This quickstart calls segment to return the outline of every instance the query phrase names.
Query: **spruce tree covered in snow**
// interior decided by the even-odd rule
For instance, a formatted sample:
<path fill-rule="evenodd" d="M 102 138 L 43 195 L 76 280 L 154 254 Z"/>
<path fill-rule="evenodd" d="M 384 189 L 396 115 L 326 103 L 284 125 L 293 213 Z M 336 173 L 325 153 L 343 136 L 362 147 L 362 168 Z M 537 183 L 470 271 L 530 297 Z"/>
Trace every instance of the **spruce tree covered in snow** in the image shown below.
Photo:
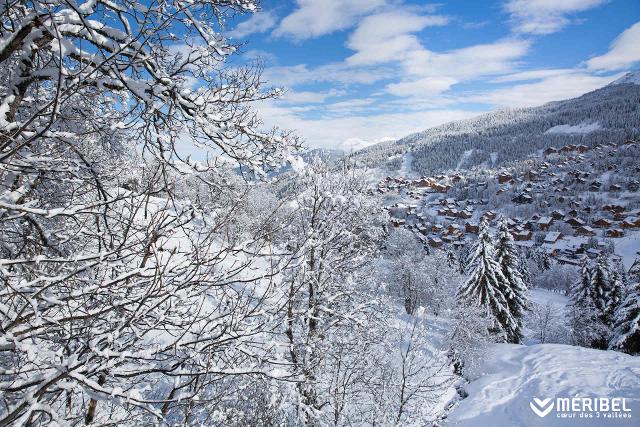
<path fill-rule="evenodd" d="M 597 348 L 605 348 L 608 341 L 610 330 L 605 320 L 602 307 L 605 307 L 604 298 L 599 298 L 596 290 L 595 285 L 604 281 L 604 277 L 608 274 L 608 270 L 602 264 L 600 272 L 596 272 L 596 269 L 593 270 L 586 259 L 582 264 L 579 278 L 574 285 L 571 291 L 571 301 L 569 313 L 569 323 L 571 327 L 574 344 Z M 601 300 L 596 304 L 597 298 Z"/>
<path fill-rule="evenodd" d="M 628 278 L 631 283 L 640 282 L 640 258 L 636 258 L 634 262 L 630 268 L 627 273 Z"/>
<path fill-rule="evenodd" d="M 636 354 L 640 353 L 640 281 L 636 281 L 630 285 L 626 291 L 625 297 L 615 313 L 613 333 L 612 338 L 609 344 L 610 349 L 622 351 L 632 354 Z"/>
<path fill-rule="evenodd" d="M 508 342 L 519 343 L 522 338 L 522 326 L 524 315 L 528 305 L 527 298 L 527 288 L 522 271 L 523 264 L 520 258 L 512 236 L 509 230 L 506 220 L 502 219 L 500 222 L 497 233 L 496 250 L 496 258 L 501 268 L 506 281 L 505 286 L 509 288 L 509 292 L 504 292 L 508 299 L 509 310 L 513 317 L 514 322 L 507 338 Z"/>
<path fill-rule="evenodd" d="M 612 300 L 613 282 L 613 274 L 607 255 L 601 254 L 592 269 L 591 276 L 591 282 L 590 286 L 592 298 L 599 315 L 605 324 L 610 323 L 611 319 L 612 308 L 615 304 Z"/>
<path fill-rule="evenodd" d="M 504 341 L 513 341 L 519 334 L 519 324 L 510 307 L 509 302 L 513 297 L 507 278 L 503 274 L 501 265 L 497 261 L 495 249 L 486 220 L 483 220 L 480 225 L 478 238 L 471 252 L 468 263 L 469 277 L 458 291 L 458 299 L 461 304 L 474 304 L 485 310 L 493 323 L 492 331 Z"/>

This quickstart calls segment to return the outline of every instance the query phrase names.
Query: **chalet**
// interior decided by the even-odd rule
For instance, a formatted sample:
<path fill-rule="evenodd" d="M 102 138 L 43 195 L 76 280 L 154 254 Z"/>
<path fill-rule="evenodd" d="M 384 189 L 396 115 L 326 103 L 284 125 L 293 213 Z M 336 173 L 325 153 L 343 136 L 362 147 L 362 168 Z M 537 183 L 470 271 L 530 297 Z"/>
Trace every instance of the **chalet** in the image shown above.
<path fill-rule="evenodd" d="M 579 218 L 571 218 L 565 221 L 565 222 L 571 226 L 575 228 L 577 227 L 581 227 L 585 225 L 585 221 Z"/>
<path fill-rule="evenodd" d="M 550 244 L 554 244 L 555 243 L 563 237 L 562 233 L 558 232 L 551 232 L 547 233 L 544 239 L 544 243 Z"/>
<path fill-rule="evenodd" d="M 449 224 L 447 228 L 446 229 L 446 233 L 449 234 L 455 234 L 461 232 L 461 226 L 458 224 L 454 224 L 456 223 L 452 224 Z"/>
<path fill-rule="evenodd" d="M 567 214 L 568 216 L 575 217 L 578 215 L 578 211 L 574 209 L 573 209 L 567 212 Z"/>
<path fill-rule="evenodd" d="M 435 184 L 430 188 L 436 192 L 441 193 L 447 193 L 451 186 L 439 184 Z"/>
<path fill-rule="evenodd" d="M 429 237 L 428 240 L 428 244 L 433 247 L 438 248 L 442 247 L 444 241 L 437 237 Z"/>
<path fill-rule="evenodd" d="M 614 228 L 616 229 L 610 229 L 606 230 L 606 234 L 605 232 L 606 237 L 613 238 L 620 238 L 624 236 L 624 232 L 623 230 L 619 228 Z"/>
<path fill-rule="evenodd" d="M 432 232 L 434 232 L 438 233 L 442 231 L 444 227 L 440 224 L 433 224 L 431 228 Z"/>
<path fill-rule="evenodd" d="M 614 213 L 620 213 L 625 211 L 625 207 L 621 205 L 611 204 L 610 204 L 603 206 L 602 210 L 608 211 Z"/>
<path fill-rule="evenodd" d="M 585 236 L 590 236 L 588 237 L 596 236 L 596 233 L 591 227 L 587 226 L 578 226 L 575 231 L 576 235 Z"/>
<path fill-rule="evenodd" d="M 513 176 L 509 174 L 505 173 L 502 173 L 498 175 L 498 183 L 502 184 L 513 181 Z"/>
<path fill-rule="evenodd" d="M 575 147 L 574 145 L 567 145 L 561 148 L 560 148 L 559 152 L 562 153 L 569 153 L 573 151 L 574 151 Z"/>
<path fill-rule="evenodd" d="M 555 210 L 551 213 L 551 217 L 555 220 L 562 220 L 565 218 L 565 214 L 563 211 L 559 210 Z"/>
<path fill-rule="evenodd" d="M 615 184 L 611 184 L 609 187 L 609 191 L 612 192 L 618 192 L 622 191 L 622 187 L 619 185 Z"/>
<path fill-rule="evenodd" d="M 392 218 L 390 221 L 391 225 L 392 225 L 395 227 L 399 227 L 405 225 L 406 221 L 404 219 Z"/>
<path fill-rule="evenodd" d="M 553 224 L 554 220 L 552 217 L 548 217 L 546 216 L 540 218 L 537 223 L 539 229 L 544 231 L 549 230 L 550 226 Z"/>
<path fill-rule="evenodd" d="M 544 150 L 544 155 L 546 156 L 553 155 L 558 153 L 558 151 L 556 148 L 550 147 Z"/>
<path fill-rule="evenodd" d="M 631 216 L 625 218 L 623 222 L 621 224 L 622 228 L 640 228 L 640 218 Z"/>
<path fill-rule="evenodd" d="M 515 244 L 520 247 L 529 249 L 534 247 L 535 246 L 535 242 L 532 240 L 528 240 L 530 241 L 515 241 Z"/>
<path fill-rule="evenodd" d="M 528 171 L 526 175 L 526 179 L 530 181 L 536 181 L 540 178 L 540 174 L 538 172 L 534 171 Z"/>
<path fill-rule="evenodd" d="M 465 232 L 469 233 L 473 233 L 477 234 L 479 231 L 479 225 L 476 223 L 466 222 L 465 225 Z"/>
<path fill-rule="evenodd" d="M 611 227 L 612 223 L 612 222 L 605 218 L 599 218 L 592 222 L 592 225 L 598 228 L 607 228 Z"/>
<path fill-rule="evenodd" d="M 417 224 L 416 226 L 416 230 L 421 234 L 423 235 L 427 235 L 429 231 L 429 229 L 425 226 L 421 224 Z"/>
<path fill-rule="evenodd" d="M 524 230 L 522 231 L 516 232 L 512 234 L 515 241 L 528 241 L 532 239 L 533 235 L 533 234 L 531 230 Z"/>
<path fill-rule="evenodd" d="M 602 183 L 598 181 L 594 181 L 590 183 L 589 191 L 599 191 L 602 186 Z"/>
<path fill-rule="evenodd" d="M 578 145 L 576 148 L 578 152 L 583 153 L 587 152 L 589 149 L 589 147 L 585 145 Z"/>
<path fill-rule="evenodd" d="M 512 197 L 512 202 L 520 204 L 529 204 L 533 202 L 533 200 L 532 196 L 523 192 L 513 198 Z"/>
<path fill-rule="evenodd" d="M 433 186 L 433 185 L 437 183 L 431 179 L 425 178 L 423 178 L 416 181 L 414 181 L 414 186 L 420 188 L 429 188 Z"/>
<path fill-rule="evenodd" d="M 495 212 L 491 211 L 487 211 L 481 216 L 489 222 L 492 221 L 496 218 L 497 214 Z"/>
<path fill-rule="evenodd" d="M 459 211 L 457 215 L 458 218 L 467 219 L 471 218 L 473 216 L 472 212 L 469 211 L 465 209 L 466 210 Z"/>
<path fill-rule="evenodd" d="M 640 188 L 640 183 L 637 181 L 632 181 L 627 184 L 627 190 L 631 192 L 637 192 Z"/>

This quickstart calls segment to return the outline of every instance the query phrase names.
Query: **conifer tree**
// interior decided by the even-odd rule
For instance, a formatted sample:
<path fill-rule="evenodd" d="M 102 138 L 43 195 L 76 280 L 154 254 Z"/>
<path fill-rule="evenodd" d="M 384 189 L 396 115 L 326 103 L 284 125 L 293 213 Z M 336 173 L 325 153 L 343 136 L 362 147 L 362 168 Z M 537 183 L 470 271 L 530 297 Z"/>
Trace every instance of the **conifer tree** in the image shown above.
<path fill-rule="evenodd" d="M 640 353 L 640 281 L 637 281 L 627 288 L 625 297 L 623 301 L 615 312 L 613 334 L 608 348 L 634 354 Z"/>
<path fill-rule="evenodd" d="M 509 341 L 518 335 L 518 322 L 509 308 L 509 301 L 512 297 L 512 292 L 508 285 L 508 281 L 496 259 L 495 247 L 486 222 L 484 219 L 480 225 L 478 239 L 472 250 L 467 263 L 470 274 L 467 280 L 458 291 L 458 300 L 463 304 L 467 303 L 481 307 L 486 311 L 494 326 L 492 332 L 501 337 L 504 341 Z"/>
<path fill-rule="evenodd" d="M 524 280 L 521 268 L 522 264 L 512 236 L 508 228 L 508 223 L 504 219 L 500 221 L 497 235 L 496 250 L 496 259 L 500 266 L 506 281 L 503 286 L 510 288 L 505 294 L 508 298 L 508 305 L 515 322 L 512 328 L 512 335 L 508 337 L 508 341 L 514 343 L 519 343 L 522 338 L 522 325 L 524 314 L 527 308 L 527 286 Z"/>
<path fill-rule="evenodd" d="M 600 258 L 596 266 L 592 268 L 587 260 L 583 262 L 579 279 L 572 288 L 571 295 L 571 302 L 569 314 L 569 319 L 575 344 L 595 348 L 606 348 L 610 333 L 610 325 L 607 321 L 605 311 L 608 306 L 607 302 L 610 277 L 610 272 L 607 263 Z"/>
<path fill-rule="evenodd" d="M 612 289 L 612 281 L 613 277 L 608 258 L 604 253 L 603 255 L 599 256 L 591 274 L 591 285 L 592 298 L 597 311 L 603 322 L 608 323 L 610 319 L 607 314 L 610 310 L 611 303 L 610 300 L 610 296 Z"/>

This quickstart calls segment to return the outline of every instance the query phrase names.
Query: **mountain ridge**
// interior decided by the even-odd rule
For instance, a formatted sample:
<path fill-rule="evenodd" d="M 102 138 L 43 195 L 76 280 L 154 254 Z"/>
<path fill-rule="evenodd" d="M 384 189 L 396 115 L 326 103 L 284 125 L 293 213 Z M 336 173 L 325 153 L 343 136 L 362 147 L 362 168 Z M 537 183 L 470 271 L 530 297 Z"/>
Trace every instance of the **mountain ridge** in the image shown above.
<path fill-rule="evenodd" d="M 407 152 L 412 152 L 412 168 L 417 174 L 426 175 L 439 171 L 455 169 L 464 153 L 469 151 L 473 153 L 461 167 L 468 168 L 483 166 L 494 166 L 523 159 L 549 147 L 559 147 L 572 142 L 592 146 L 602 142 L 617 142 L 629 138 L 638 138 L 640 134 L 640 72 L 630 72 L 610 84 L 572 99 L 551 102 L 538 107 L 510 108 L 482 114 L 473 118 L 451 122 L 408 135 L 395 141 L 377 144 L 354 153 L 354 158 L 366 163 L 371 167 L 384 167 L 392 172 L 399 169 Z M 567 129 L 586 129 L 591 131 L 572 132 L 548 131 L 553 128 L 562 129 L 563 125 Z"/>

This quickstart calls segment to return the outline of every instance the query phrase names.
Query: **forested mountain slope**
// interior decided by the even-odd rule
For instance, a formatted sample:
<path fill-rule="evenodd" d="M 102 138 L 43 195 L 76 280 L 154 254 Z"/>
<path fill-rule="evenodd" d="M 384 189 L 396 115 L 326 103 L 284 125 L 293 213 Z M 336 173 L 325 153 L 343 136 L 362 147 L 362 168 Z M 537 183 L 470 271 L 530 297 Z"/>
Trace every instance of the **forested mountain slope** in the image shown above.
<path fill-rule="evenodd" d="M 449 123 L 407 136 L 394 142 L 388 142 L 369 147 L 356 153 L 356 157 L 375 167 L 384 166 L 391 170 L 398 170 L 402 162 L 402 156 L 411 151 L 413 172 L 418 175 L 426 175 L 441 171 L 463 167 L 468 168 L 484 164 L 493 166 L 526 157 L 548 147 L 558 147 L 571 143 L 591 146 L 601 142 L 620 141 L 627 138 L 637 138 L 640 134 L 640 96 L 639 71 L 627 75 L 611 84 L 573 99 L 549 103 L 539 107 L 502 110 L 481 115 L 475 118 Z"/>

